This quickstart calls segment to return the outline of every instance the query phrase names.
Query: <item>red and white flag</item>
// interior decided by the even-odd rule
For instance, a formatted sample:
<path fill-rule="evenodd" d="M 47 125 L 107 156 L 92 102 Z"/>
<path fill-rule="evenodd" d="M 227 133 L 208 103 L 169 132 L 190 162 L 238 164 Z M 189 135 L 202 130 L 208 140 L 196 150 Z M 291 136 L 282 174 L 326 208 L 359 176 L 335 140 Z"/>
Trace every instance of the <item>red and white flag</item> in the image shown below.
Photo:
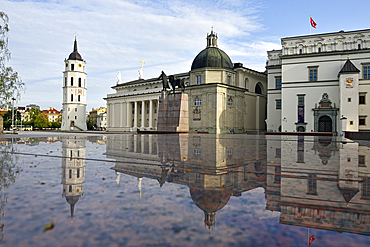
<path fill-rule="evenodd" d="M 314 235 L 313 235 L 309 238 L 309 242 L 308 246 L 310 246 L 313 241 L 315 240 Z"/>
<path fill-rule="evenodd" d="M 312 18 L 311 16 L 310 18 L 310 23 L 313 28 L 316 28 L 316 24 L 317 25 Z"/>

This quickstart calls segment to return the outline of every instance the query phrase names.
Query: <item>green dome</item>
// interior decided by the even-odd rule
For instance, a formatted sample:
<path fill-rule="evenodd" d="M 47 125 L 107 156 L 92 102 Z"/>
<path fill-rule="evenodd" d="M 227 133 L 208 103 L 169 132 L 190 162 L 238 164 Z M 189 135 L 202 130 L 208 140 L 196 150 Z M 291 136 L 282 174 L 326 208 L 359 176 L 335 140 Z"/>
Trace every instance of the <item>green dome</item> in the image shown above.
<path fill-rule="evenodd" d="M 216 47 L 207 47 L 207 48 L 201 51 L 195 58 L 192 64 L 191 70 L 193 70 L 203 68 L 212 68 L 227 69 L 232 70 L 233 68 L 233 64 L 231 60 L 227 54 L 223 51 Z"/>

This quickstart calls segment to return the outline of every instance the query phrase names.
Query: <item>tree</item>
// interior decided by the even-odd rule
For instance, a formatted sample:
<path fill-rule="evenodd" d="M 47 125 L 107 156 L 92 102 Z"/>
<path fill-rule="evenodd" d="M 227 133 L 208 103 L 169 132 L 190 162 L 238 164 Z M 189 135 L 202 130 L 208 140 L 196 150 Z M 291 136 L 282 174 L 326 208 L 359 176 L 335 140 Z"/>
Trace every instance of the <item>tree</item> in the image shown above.
<path fill-rule="evenodd" d="M 6 121 L 11 121 L 12 119 L 12 112 L 11 110 L 7 110 L 9 111 L 3 114 L 3 120 Z M 20 122 L 21 117 L 21 113 L 19 111 L 15 110 L 14 113 L 14 119 L 15 121 L 19 120 Z"/>
<path fill-rule="evenodd" d="M 45 128 L 50 127 L 50 125 L 47 115 L 43 113 L 40 113 L 36 118 L 34 122 L 34 127 L 37 128 Z"/>
<path fill-rule="evenodd" d="M 9 18 L 4 12 L 0 11 L 0 105 L 10 104 L 12 98 L 14 97 L 18 99 L 20 98 L 20 93 L 25 87 L 25 86 L 18 74 L 18 72 L 14 72 L 12 68 L 5 65 L 9 61 L 11 57 L 11 53 L 8 49 L 8 40 L 9 24 L 8 26 Z"/>
<path fill-rule="evenodd" d="M 36 108 L 37 107 L 32 107 L 29 111 L 31 121 L 35 121 L 38 115 L 42 113 L 41 112 L 40 109 Z"/>

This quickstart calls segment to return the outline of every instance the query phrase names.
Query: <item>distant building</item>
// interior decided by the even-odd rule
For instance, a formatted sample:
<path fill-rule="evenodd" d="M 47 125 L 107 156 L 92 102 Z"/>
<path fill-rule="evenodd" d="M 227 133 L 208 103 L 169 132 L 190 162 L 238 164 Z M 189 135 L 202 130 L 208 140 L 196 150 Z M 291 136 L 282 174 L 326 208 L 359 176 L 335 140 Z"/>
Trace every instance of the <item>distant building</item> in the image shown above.
<path fill-rule="evenodd" d="M 43 114 L 47 115 L 49 122 L 57 122 L 58 117 L 59 119 L 60 113 L 57 109 L 56 109 L 52 107 L 48 107 L 48 109 L 47 110 L 43 110 L 42 113 L 45 113 Z"/>
<path fill-rule="evenodd" d="M 99 121 L 105 121 L 105 129 L 106 127 L 106 118 L 107 108 L 105 107 L 102 107 L 98 108 L 95 109 L 93 107 L 92 109 L 89 113 L 89 114 L 88 118 L 91 123 L 92 121 L 93 126 L 99 129 L 102 126 L 98 126 L 98 119 L 101 114 L 105 114 L 105 120 L 100 119 Z M 101 125 L 101 122 L 100 123 Z"/>
<path fill-rule="evenodd" d="M 40 109 L 40 106 L 39 106 L 35 104 L 28 104 L 30 105 L 26 105 L 26 110 L 28 110 L 32 108 L 36 108 Z"/>
<path fill-rule="evenodd" d="M 102 112 L 97 115 L 97 122 L 96 126 L 98 130 L 106 130 L 107 124 L 107 114 L 106 112 Z"/>
<path fill-rule="evenodd" d="M 267 131 L 309 132 L 311 131 L 341 133 L 343 124 L 343 131 L 370 131 L 370 105 L 367 99 L 370 92 L 370 29 L 346 32 L 342 31 L 338 32 L 283 38 L 281 39 L 282 49 L 278 50 L 268 51 L 268 60 L 266 68 L 268 73 L 268 104 Z"/>

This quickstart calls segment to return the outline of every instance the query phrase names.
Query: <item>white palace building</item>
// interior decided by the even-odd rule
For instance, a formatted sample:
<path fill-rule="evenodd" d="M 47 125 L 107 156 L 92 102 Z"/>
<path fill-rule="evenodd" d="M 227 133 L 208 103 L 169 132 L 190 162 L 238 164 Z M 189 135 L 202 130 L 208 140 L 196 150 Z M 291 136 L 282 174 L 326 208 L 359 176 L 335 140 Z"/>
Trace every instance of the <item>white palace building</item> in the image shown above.
<path fill-rule="evenodd" d="M 268 88 L 267 131 L 308 132 L 314 131 L 339 133 L 343 130 L 355 132 L 362 131 L 370 131 L 370 102 L 368 98 L 370 91 L 370 29 L 354 31 L 330 33 L 281 38 L 282 50 L 268 51 L 268 61 L 266 66 L 268 77 Z"/>

